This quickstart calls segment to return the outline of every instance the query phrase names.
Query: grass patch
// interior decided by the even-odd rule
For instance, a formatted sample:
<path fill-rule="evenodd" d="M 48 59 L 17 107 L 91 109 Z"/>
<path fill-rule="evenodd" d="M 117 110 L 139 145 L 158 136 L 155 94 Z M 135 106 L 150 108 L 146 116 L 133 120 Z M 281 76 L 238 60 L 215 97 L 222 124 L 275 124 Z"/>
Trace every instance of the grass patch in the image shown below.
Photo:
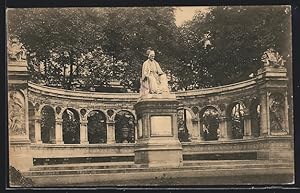
<path fill-rule="evenodd" d="M 9 169 L 9 176 L 10 186 L 15 187 L 32 187 L 34 184 L 32 180 L 23 176 L 21 172 L 12 166 L 10 166 Z"/>

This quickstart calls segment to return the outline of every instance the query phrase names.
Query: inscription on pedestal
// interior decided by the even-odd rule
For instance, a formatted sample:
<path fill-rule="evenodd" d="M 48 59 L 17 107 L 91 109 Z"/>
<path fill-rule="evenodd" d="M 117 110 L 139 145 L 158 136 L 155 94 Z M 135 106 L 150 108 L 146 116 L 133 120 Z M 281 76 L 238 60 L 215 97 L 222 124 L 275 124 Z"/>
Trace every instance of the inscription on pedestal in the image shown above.
<path fill-rule="evenodd" d="M 172 117 L 170 116 L 151 116 L 151 136 L 172 136 Z"/>

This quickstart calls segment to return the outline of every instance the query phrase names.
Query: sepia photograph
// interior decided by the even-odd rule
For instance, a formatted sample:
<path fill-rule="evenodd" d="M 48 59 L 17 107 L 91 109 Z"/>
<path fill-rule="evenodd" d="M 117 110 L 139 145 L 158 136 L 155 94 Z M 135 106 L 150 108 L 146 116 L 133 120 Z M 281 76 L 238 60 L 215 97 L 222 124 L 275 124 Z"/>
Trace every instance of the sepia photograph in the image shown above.
<path fill-rule="evenodd" d="M 81 7 L 47 8 L 6 8 L 7 107 L 8 159 L 8 189 L 26 188 L 135 187 L 163 187 L 221 185 L 281 186 L 295 184 L 294 137 L 293 109 L 292 10 L 290 5 L 213 6 Z"/>

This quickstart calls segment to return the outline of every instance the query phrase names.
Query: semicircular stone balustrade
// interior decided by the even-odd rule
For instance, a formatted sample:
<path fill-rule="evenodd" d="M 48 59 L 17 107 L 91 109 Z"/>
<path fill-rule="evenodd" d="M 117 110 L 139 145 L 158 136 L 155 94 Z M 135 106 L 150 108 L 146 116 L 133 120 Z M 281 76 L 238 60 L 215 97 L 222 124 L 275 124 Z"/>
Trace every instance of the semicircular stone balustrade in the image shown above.
<path fill-rule="evenodd" d="M 288 109 L 286 83 L 285 74 L 276 73 L 275 79 L 280 79 L 283 83 L 270 84 L 271 78 L 267 79 L 268 75 L 274 78 L 274 69 L 265 69 L 265 71 L 260 73 L 255 77 L 246 81 L 218 87 L 187 91 L 183 91 L 175 92 L 176 97 L 180 104 L 179 110 L 185 111 L 184 117 L 184 121 L 189 137 L 189 142 L 200 142 L 208 140 L 214 140 L 223 141 L 255 138 L 274 135 L 287 135 L 290 133 L 288 125 Z M 43 107 L 51 107 L 54 111 L 55 122 L 47 140 L 51 144 L 64 144 L 63 130 L 65 126 L 63 114 L 68 113 L 70 120 L 78 121 L 79 144 L 89 144 L 89 128 L 91 124 L 88 120 L 91 112 L 98 112 L 104 116 L 100 121 L 93 122 L 101 130 L 97 133 L 105 133 L 105 138 L 103 143 L 112 144 L 116 144 L 116 116 L 118 112 L 125 111 L 132 115 L 132 129 L 131 134 L 135 140 L 137 136 L 136 121 L 136 115 L 133 106 L 137 101 L 139 94 L 135 93 L 103 93 L 66 90 L 38 85 L 33 83 L 28 83 L 29 119 L 29 129 L 31 142 L 39 144 L 45 142 L 42 139 L 41 130 L 45 129 L 46 125 L 41 125 L 42 111 Z M 78 115 L 76 120 L 74 115 Z"/>

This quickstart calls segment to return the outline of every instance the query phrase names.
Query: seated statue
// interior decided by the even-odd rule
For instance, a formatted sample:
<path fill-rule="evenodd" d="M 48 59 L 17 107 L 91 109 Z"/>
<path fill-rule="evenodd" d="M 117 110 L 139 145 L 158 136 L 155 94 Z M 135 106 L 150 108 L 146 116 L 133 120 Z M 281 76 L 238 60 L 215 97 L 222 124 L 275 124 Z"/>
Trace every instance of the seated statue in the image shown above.
<path fill-rule="evenodd" d="M 143 63 L 142 72 L 141 85 L 140 89 L 140 93 L 143 97 L 143 95 L 152 94 L 156 94 L 169 93 L 168 84 L 167 78 L 165 73 L 162 70 L 158 62 L 154 60 L 155 56 L 155 52 L 152 50 L 147 50 L 148 59 Z"/>

